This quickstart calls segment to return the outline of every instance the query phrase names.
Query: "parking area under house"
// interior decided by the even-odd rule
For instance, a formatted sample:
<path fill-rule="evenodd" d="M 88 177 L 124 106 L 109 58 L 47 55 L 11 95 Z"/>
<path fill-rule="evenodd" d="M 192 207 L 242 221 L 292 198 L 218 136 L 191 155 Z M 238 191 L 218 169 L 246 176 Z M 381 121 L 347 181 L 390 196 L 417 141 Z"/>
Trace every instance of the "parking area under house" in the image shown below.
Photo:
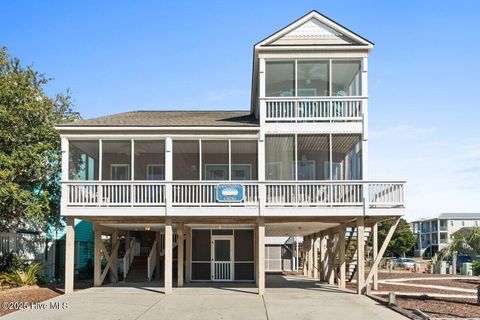
<path fill-rule="evenodd" d="M 344 319 L 349 318 L 373 320 L 378 319 L 405 319 L 402 315 L 363 296 L 302 276 L 266 275 L 266 294 L 262 296 L 257 294 L 255 286 L 251 284 L 230 283 L 226 284 L 193 284 L 180 288 L 175 287 L 172 294 L 165 295 L 162 283 L 153 282 L 130 284 L 120 283 L 112 285 L 91 288 L 60 296 L 44 303 L 49 306 L 45 309 L 32 309 L 15 312 L 3 317 L 7 319 L 71 319 L 188 319 L 311 319 L 321 317 L 327 319 Z M 65 303 L 66 309 L 57 309 L 50 307 L 50 303 Z"/>

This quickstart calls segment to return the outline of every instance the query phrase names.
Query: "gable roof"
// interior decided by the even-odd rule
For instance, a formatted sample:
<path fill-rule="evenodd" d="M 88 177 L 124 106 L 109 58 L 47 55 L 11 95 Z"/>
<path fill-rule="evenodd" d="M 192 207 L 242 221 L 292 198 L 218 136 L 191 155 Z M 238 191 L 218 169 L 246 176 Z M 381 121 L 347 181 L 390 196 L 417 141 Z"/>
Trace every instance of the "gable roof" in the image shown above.
<path fill-rule="evenodd" d="M 374 43 L 359 35 L 335 21 L 322 14 L 314 10 L 257 43 L 254 48 L 278 46 L 307 45 L 312 46 L 349 45 L 365 46 L 369 48 L 373 47 Z"/>
<path fill-rule="evenodd" d="M 58 128 L 69 127 L 255 127 L 259 125 L 254 116 L 247 111 L 133 111 L 84 120 L 57 125 Z"/>

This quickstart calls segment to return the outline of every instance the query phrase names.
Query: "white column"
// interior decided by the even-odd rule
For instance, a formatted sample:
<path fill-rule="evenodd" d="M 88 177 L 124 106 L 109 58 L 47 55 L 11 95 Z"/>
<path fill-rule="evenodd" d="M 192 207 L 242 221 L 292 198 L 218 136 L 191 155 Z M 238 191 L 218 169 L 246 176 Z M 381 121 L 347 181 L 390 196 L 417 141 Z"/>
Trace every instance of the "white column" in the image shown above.
<path fill-rule="evenodd" d="M 346 264 L 345 257 L 346 251 L 345 244 L 346 246 L 345 235 L 345 225 L 341 224 L 340 226 L 339 235 L 339 267 L 340 275 L 339 282 L 338 284 L 339 288 L 344 289 L 346 286 Z"/>
<path fill-rule="evenodd" d="M 357 293 L 362 295 L 364 285 L 365 275 L 365 250 L 364 245 L 365 247 L 364 222 L 364 216 L 357 218 Z"/>
<path fill-rule="evenodd" d="M 61 181 L 68 181 L 69 177 L 68 174 L 69 170 L 68 166 L 69 160 L 69 143 L 67 139 L 65 138 L 61 138 L 61 167 L 62 165 L 61 174 Z M 61 187 L 61 213 L 63 214 L 67 213 L 66 212 L 68 197 L 68 188 L 66 184 L 62 182 Z"/>
<path fill-rule="evenodd" d="M 110 279 L 112 283 L 116 283 L 118 280 L 118 269 L 117 265 L 118 259 L 118 247 L 116 251 L 114 249 L 118 241 L 118 231 L 114 230 L 111 235 L 111 241 L 112 251 L 110 255 L 111 259 L 111 268 L 109 272 L 110 276 Z"/>
<path fill-rule="evenodd" d="M 67 217 L 66 222 L 66 243 L 65 266 L 65 293 L 72 293 L 74 289 L 74 263 L 75 241 L 75 225 L 73 217 Z"/>
<path fill-rule="evenodd" d="M 319 269 L 318 256 L 319 238 L 318 234 L 314 234 L 313 243 L 313 278 L 315 279 L 319 279 Z"/>
<path fill-rule="evenodd" d="M 321 233 L 320 236 L 320 246 L 319 244 L 320 250 L 320 260 L 319 264 L 320 272 L 320 280 L 322 281 L 326 281 L 326 261 L 327 257 L 326 238 L 324 233 Z"/>
<path fill-rule="evenodd" d="M 177 224 L 177 232 L 178 236 L 177 245 L 178 256 L 177 263 L 177 270 L 178 268 L 177 275 L 177 283 L 178 287 L 182 287 L 183 286 L 184 278 L 184 269 L 183 265 L 184 259 L 184 236 L 183 225 L 184 224 L 181 223 Z"/>
<path fill-rule="evenodd" d="M 309 243 L 308 262 L 308 275 L 309 277 L 313 277 L 314 269 L 314 253 L 313 255 L 314 247 L 314 237 L 312 234 L 309 238 Z"/>
<path fill-rule="evenodd" d="M 332 231 L 328 236 L 327 246 L 328 256 L 328 279 L 327 279 L 329 284 L 332 285 L 335 283 L 335 270 L 334 272 L 335 266 L 335 258 L 336 258 L 334 253 L 335 249 L 334 242 L 334 234 Z"/>
<path fill-rule="evenodd" d="M 299 248 L 298 239 L 299 238 L 295 237 L 295 248 L 296 246 L 295 253 L 295 271 L 298 272 L 299 270 Z"/>
<path fill-rule="evenodd" d="M 165 142 L 165 179 L 166 183 L 165 196 L 165 212 L 167 216 L 171 215 L 172 205 L 172 185 L 171 183 L 173 179 L 173 143 L 171 137 L 166 137 Z"/>
<path fill-rule="evenodd" d="M 97 229 L 97 224 L 94 224 L 94 286 L 101 286 L 101 253 L 100 242 L 102 241 L 101 236 L 101 231 Z"/>
<path fill-rule="evenodd" d="M 265 295 L 265 244 L 264 246 L 265 228 L 264 220 L 261 216 L 258 221 L 256 233 L 257 237 L 257 271 L 258 295 Z"/>
<path fill-rule="evenodd" d="M 172 222 L 170 218 L 166 218 L 165 225 L 165 253 L 164 280 L 165 294 L 172 294 L 172 239 L 173 235 L 172 228 Z"/>
<path fill-rule="evenodd" d="M 190 282 L 191 266 L 191 228 L 189 227 L 185 227 L 186 234 L 185 257 L 186 264 L 185 269 L 185 282 L 188 283 Z"/>
<path fill-rule="evenodd" d="M 378 223 L 374 223 L 372 230 L 373 234 L 373 260 L 375 261 L 376 257 L 377 259 L 378 251 Z M 378 290 L 378 267 L 373 276 L 373 288 L 374 290 Z"/>

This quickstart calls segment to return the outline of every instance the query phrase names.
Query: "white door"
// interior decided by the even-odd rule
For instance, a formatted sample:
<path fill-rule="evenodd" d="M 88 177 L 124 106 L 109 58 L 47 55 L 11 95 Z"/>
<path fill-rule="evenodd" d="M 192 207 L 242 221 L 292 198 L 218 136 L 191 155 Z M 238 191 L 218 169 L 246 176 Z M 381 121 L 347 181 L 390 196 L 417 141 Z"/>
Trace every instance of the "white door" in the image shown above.
<path fill-rule="evenodd" d="M 233 281 L 233 236 L 212 236 L 212 247 L 211 251 L 212 263 L 211 277 L 212 281 Z"/>

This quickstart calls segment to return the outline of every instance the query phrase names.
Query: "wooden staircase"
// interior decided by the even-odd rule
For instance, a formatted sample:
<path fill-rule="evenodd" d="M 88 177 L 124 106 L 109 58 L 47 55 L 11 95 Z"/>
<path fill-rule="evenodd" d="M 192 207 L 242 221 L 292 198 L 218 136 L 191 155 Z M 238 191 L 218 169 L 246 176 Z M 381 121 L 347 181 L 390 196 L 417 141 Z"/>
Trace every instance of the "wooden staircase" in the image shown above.
<path fill-rule="evenodd" d="M 147 256 L 135 256 L 130 267 L 127 275 L 125 279 L 125 282 L 143 282 L 148 281 L 147 272 Z"/>

